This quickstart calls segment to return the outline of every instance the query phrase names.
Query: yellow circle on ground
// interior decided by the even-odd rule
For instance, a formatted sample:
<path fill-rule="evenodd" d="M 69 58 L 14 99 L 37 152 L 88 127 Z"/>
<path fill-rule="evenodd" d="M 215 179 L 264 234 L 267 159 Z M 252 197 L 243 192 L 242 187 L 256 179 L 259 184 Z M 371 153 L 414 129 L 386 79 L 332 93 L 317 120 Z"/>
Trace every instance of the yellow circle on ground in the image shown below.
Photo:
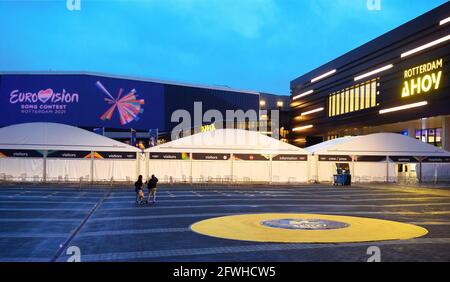
<path fill-rule="evenodd" d="M 248 214 L 218 217 L 205 220 L 194 223 L 190 228 L 195 232 L 210 236 L 221 238 L 238 240 L 264 242 L 303 243 L 327 243 L 360 242 L 391 240 L 410 239 L 426 235 L 429 232 L 424 228 L 415 225 L 379 219 L 333 215 L 311 214 L 282 213 L 264 213 L 260 214 Z M 297 219 L 301 220 L 308 219 L 330 220 L 348 224 L 348 227 L 333 229 L 312 230 L 279 228 L 266 226 L 261 223 L 264 221 L 278 219 Z"/>

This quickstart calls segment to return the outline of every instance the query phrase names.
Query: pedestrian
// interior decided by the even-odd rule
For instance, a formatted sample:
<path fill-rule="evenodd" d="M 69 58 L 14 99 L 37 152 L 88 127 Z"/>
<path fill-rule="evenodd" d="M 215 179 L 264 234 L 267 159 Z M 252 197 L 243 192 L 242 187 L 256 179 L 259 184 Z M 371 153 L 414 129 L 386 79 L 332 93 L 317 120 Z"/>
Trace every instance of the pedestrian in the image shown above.
<path fill-rule="evenodd" d="M 150 179 L 148 180 L 147 185 L 148 190 L 149 194 L 147 202 L 150 202 L 150 199 L 152 203 L 155 203 L 156 201 L 156 192 L 157 188 L 156 188 L 158 180 L 159 179 L 154 176 L 156 175 L 152 175 Z"/>
<path fill-rule="evenodd" d="M 135 183 L 134 186 L 135 184 L 136 202 L 137 204 L 141 204 L 143 202 L 144 198 L 144 193 L 142 189 L 143 186 L 142 175 L 139 175 L 138 179 Z"/>

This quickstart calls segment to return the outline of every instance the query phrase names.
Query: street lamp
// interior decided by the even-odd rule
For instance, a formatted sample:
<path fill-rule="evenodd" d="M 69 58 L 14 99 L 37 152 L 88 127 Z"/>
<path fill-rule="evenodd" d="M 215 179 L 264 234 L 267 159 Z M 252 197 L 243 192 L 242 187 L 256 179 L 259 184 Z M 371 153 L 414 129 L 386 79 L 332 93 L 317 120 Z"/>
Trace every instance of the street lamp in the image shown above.
<path fill-rule="evenodd" d="M 277 106 L 281 111 L 281 109 L 283 106 L 283 101 L 277 101 Z"/>
<path fill-rule="evenodd" d="M 260 102 L 260 107 L 264 107 L 266 104 L 265 100 L 260 100 L 259 104 Z"/>

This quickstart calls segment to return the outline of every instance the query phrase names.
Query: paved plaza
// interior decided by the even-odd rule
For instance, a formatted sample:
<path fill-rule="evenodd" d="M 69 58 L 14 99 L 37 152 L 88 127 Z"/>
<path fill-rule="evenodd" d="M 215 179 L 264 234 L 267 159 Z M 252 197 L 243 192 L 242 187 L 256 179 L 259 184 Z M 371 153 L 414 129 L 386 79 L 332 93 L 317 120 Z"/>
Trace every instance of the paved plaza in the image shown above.
<path fill-rule="evenodd" d="M 207 186 L 200 187 L 185 185 L 159 187 L 157 204 L 137 206 L 134 202 L 135 196 L 132 187 L 112 187 L 12 186 L 3 185 L 0 189 L 0 261 L 65 261 L 71 257 L 66 252 L 67 247 L 75 246 L 80 249 L 81 261 L 166 261 L 185 262 L 208 261 L 231 262 L 250 261 L 254 262 L 341 261 L 366 261 L 371 256 L 367 254 L 368 247 L 375 246 L 381 250 L 381 261 L 450 261 L 450 188 L 412 189 L 393 185 L 338 187 L 323 185 L 313 185 L 293 187 L 281 186 Z M 351 243 L 270 243 L 223 239 L 199 234 L 192 231 L 189 226 L 199 221 L 220 216 L 259 213 L 297 213 L 351 216 L 381 219 L 414 224 L 427 229 L 429 233 L 417 239 Z"/>

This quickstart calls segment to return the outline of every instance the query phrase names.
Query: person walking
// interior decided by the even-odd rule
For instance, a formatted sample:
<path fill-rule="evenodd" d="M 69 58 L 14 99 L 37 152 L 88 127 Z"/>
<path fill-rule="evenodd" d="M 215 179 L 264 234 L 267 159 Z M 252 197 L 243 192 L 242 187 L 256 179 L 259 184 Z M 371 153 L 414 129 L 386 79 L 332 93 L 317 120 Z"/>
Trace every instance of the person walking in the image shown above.
<path fill-rule="evenodd" d="M 143 186 L 142 175 L 139 175 L 138 179 L 135 183 L 134 186 L 135 184 L 136 202 L 137 204 L 141 204 L 144 198 L 144 193 L 142 189 Z"/>
<path fill-rule="evenodd" d="M 156 188 L 158 180 L 159 179 L 154 176 L 156 175 L 152 175 L 150 179 L 148 180 L 147 185 L 148 190 L 149 194 L 147 202 L 150 202 L 155 203 L 156 201 L 156 192 L 157 188 Z"/>

